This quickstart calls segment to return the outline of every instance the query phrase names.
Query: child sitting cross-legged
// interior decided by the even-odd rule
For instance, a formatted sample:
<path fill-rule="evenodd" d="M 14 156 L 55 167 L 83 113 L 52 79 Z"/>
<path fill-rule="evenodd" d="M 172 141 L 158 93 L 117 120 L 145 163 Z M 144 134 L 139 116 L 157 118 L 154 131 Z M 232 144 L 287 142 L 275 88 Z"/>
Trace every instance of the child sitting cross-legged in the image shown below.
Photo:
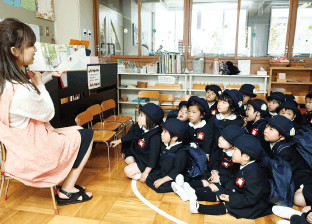
<path fill-rule="evenodd" d="M 277 114 L 274 118 L 265 118 L 268 123 L 266 128 L 264 132 L 265 140 L 270 143 L 271 153 L 270 157 L 274 159 L 278 157 L 288 162 L 291 167 L 292 171 L 292 176 L 294 183 L 295 187 L 294 204 L 302 207 L 306 207 L 311 209 L 312 201 L 312 181 L 311 174 L 312 172 L 309 166 L 304 159 L 297 150 L 293 144 L 289 144 L 291 136 L 295 135 L 295 130 L 292 121 L 285 117 Z"/>
<path fill-rule="evenodd" d="M 167 120 L 171 118 L 176 118 L 182 121 L 186 126 L 188 122 L 188 110 L 187 106 L 188 102 L 186 101 L 181 101 L 179 104 L 179 109 L 174 109 L 169 112 L 167 118 L 166 118 Z"/>
<path fill-rule="evenodd" d="M 247 121 L 247 125 L 245 126 L 246 130 L 246 132 L 258 138 L 258 139 L 261 143 L 262 147 L 262 149 L 266 149 L 270 146 L 268 142 L 264 140 L 264 130 L 266 126 L 266 121 L 263 119 L 268 116 L 268 107 L 264 100 L 258 99 L 251 99 L 253 100 L 248 100 L 246 114 L 245 121 Z"/>
<path fill-rule="evenodd" d="M 269 113 L 268 117 L 270 118 L 275 116 L 276 114 L 277 116 L 276 109 L 277 107 L 281 105 L 281 103 L 286 101 L 285 96 L 283 93 L 279 92 L 274 92 L 269 96 L 267 97 L 268 103 L 268 107 Z"/>
<path fill-rule="evenodd" d="M 185 124 L 178 119 L 172 118 L 160 123 L 163 129 L 161 136 L 162 143 L 161 146 L 161 152 L 159 162 L 159 169 L 156 169 L 150 172 L 146 180 L 146 184 L 152 189 L 158 193 L 172 192 L 171 183 L 175 179 L 178 174 L 183 173 L 186 167 L 188 160 L 188 155 L 186 149 L 183 144 L 182 140 L 184 139 L 185 135 Z"/>
<path fill-rule="evenodd" d="M 240 165 L 240 169 L 232 180 L 227 183 L 224 188 L 220 188 L 217 192 L 211 192 L 203 198 L 195 194 L 195 190 L 187 185 L 185 186 L 185 190 L 190 199 L 190 209 L 191 213 L 199 213 L 211 215 L 217 215 L 226 214 L 227 212 L 237 218 L 241 218 L 254 219 L 268 215 L 272 213 L 270 204 L 267 199 L 270 193 L 270 188 L 267 175 L 266 168 L 262 167 L 260 162 L 261 154 L 261 145 L 258 139 L 250 135 L 245 134 L 237 138 L 234 142 L 234 146 L 232 152 L 232 159 L 234 163 L 238 163 Z M 210 205 L 199 204 L 196 200 L 206 200 L 210 197 L 210 201 L 220 201 L 220 204 Z"/>
<path fill-rule="evenodd" d="M 214 84 L 212 85 L 208 85 L 205 87 L 206 95 L 206 100 L 208 104 L 208 106 L 210 110 L 210 114 L 207 114 L 206 117 L 208 118 L 211 116 L 215 116 L 217 113 L 217 107 L 218 101 L 222 92 L 220 87 L 218 85 L 214 85 Z"/>
<path fill-rule="evenodd" d="M 244 135 L 243 129 L 235 125 L 230 125 L 220 131 L 221 135 L 218 142 L 219 150 L 222 150 L 222 157 L 217 158 L 215 162 L 211 172 L 211 176 L 207 174 L 205 179 L 201 180 L 195 180 L 188 183 L 184 183 L 184 179 L 181 174 L 176 177 L 176 182 L 172 182 L 171 186 L 175 193 L 179 195 L 183 201 L 187 201 L 189 199 L 187 194 L 185 193 L 184 186 L 185 184 L 190 186 L 195 190 L 195 194 L 204 199 L 206 195 L 212 196 L 208 193 L 212 191 L 214 192 L 218 191 L 220 186 L 225 186 L 225 184 L 233 178 L 238 170 L 239 166 L 232 163 L 232 150 L 234 142 L 239 136 Z M 209 200 L 209 198 L 206 199 Z"/>

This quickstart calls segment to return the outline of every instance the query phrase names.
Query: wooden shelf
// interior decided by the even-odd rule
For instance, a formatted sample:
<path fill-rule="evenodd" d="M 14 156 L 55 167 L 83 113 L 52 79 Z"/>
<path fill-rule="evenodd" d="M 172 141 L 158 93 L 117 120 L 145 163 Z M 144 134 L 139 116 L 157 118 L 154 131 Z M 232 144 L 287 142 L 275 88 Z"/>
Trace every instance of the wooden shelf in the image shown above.
<path fill-rule="evenodd" d="M 270 67 L 270 70 L 312 70 L 312 68 L 307 68 L 293 67 Z"/>
<path fill-rule="evenodd" d="M 312 83 L 312 82 L 305 82 L 307 83 L 299 82 L 271 82 L 271 84 L 278 84 L 293 85 L 311 85 Z"/>
<path fill-rule="evenodd" d="M 163 89 L 149 88 L 130 88 L 122 87 L 118 87 L 118 89 L 122 89 L 135 90 L 153 90 L 157 91 L 155 90 L 159 91 L 157 90 L 170 91 L 187 91 L 187 89 L 168 89 L 170 88 L 166 89 L 162 88 Z"/>

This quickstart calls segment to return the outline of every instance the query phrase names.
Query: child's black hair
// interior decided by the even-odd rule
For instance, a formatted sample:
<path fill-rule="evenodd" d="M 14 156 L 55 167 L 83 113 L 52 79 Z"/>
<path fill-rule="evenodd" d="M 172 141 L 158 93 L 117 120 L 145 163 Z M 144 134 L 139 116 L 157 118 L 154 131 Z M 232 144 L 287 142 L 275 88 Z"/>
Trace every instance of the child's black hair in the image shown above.
<path fill-rule="evenodd" d="M 274 99 L 269 99 L 268 102 L 275 100 L 280 106 L 282 102 L 280 100 Z"/>
<path fill-rule="evenodd" d="M 183 105 L 179 105 L 179 110 L 184 107 L 188 108 L 188 105 L 182 104 Z"/>
<path fill-rule="evenodd" d="M 263 118 L 263 116 L 260 111 L 255 108 L 254 107 L 252 104 L 248 104 L 247 105 L 248 108 L 248 105 L 252 106 L 254 110 L 254 113 L 258 111 L 260 114 L 260 118 Z"/>
<path fill-rule="evenodd" d="M 205 116 L 205 110 L 203 106 L 197 101 L 193 100 L 190 100 L 187 105 L 187 109 L 188 108 L 191 106 L 197 106 L 200 112 L 200 115 Z"/>
<path fill-rule="evenodd" d="M 177 141 L 182 141 L 180 138 L 170 131 L 166 129 L 169 133 L 170 135 L 170 140 L 174 137 L 178 137 Z"/>
<path fill-rule="evenodd" d="M 310 98 L 308 99 L 312 99 L 312 92 L 311 92 L 307 94 L 305 98 L 305 99 Z"/>
<path fill-rule="evenodd" d="M 238 111 L 237 113 L 236 108 L 234 102 L 230 96 L 227 92 L 222 92 L 221 96 L 220 97 L 219 101 L 225 101 L 229 103 L 229 110 L 233 112 L 232 113 L 236 114 L 237 116 Z"/>
<path fill-rule="evenodd" d="M 150 130 L 157 126 L 157 124 L 153 121 L 146 115 L 146 129 L 149 130 Z M 139 109 L 139 114 L 140 112 L 145 113 L 143 111 Z"/>

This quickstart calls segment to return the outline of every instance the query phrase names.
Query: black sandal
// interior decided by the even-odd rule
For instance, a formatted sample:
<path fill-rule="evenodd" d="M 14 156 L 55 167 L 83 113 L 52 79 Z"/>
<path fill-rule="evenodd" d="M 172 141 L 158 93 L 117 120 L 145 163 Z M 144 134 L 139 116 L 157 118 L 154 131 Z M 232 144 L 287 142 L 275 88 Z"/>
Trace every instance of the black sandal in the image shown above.
<path fill-rule="evenodd" d="M 92 199 L 93 197 L 92 195 L 91 197 L 86 194 L 83 188 L 82 188 L 83 190 L 78 191 L 80 192 L 75 192 L 73 193 L 67 192 L 61 189 L 58 190 L 69 198 L 67 199 L 60 198 L 57 194 L 55 197 L 57 201 L 57 205 L 60 206 L 64 205 L 80 203 L 88 201 Z M 78 199 L 81 195 L 82 199 L 83 200 L 78 200 Z"/>

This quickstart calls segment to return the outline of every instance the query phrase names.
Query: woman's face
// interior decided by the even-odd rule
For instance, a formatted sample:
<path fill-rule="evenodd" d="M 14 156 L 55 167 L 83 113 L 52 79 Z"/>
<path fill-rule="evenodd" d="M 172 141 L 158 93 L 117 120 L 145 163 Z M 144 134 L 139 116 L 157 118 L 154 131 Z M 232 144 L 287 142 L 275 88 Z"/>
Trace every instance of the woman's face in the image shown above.
<path fill-rule="evenodd" d="M 16 62 L 18 66 L 21 66 L 33 64 L 35 53 L 37 50 L 35 46 L 30 46 L 32 47 L 25 47 L 23 51 L 17 50 L 17 54 L 14 54 L 15 58 L 16 58 Z"/>

